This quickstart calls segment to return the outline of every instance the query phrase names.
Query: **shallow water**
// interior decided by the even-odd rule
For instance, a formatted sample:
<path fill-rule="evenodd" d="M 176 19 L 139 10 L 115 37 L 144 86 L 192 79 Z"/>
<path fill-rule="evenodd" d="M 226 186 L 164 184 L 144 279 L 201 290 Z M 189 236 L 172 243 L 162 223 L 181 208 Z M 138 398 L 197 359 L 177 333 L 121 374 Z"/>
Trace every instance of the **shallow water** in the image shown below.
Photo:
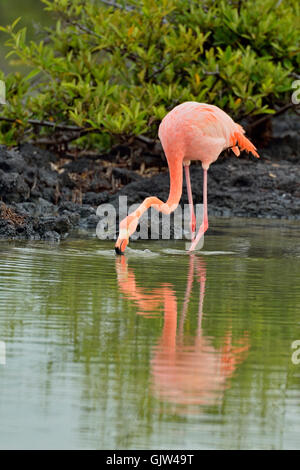
<path fill-rule="evenodd" d="M 0 448 L 199 449 L 205 448 L 232 449 L 277 449 L 300 448 L 300 365 L 292 362 L 292 342 L 300 339 L 300 224 L 283 221 L 218 220 L 214 219 L 202 250 L 191 256 L 184 251 L 184 242 L 132 242 L 125 257 L 115 257 L 112 241 L 100 241 L 92 236 L 69 239 L 58 245 L 38 242 L 1 242 L 0 303 Z"/>

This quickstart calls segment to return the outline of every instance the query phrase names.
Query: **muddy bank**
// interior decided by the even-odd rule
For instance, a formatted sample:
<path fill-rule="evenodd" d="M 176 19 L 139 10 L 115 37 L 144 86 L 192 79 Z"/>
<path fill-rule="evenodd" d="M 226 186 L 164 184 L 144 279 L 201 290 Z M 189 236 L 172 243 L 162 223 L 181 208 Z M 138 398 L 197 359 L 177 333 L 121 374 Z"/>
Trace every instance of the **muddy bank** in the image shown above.
<path fill-rule="evenodd" d="M 165 201 L 169 191 L 169 177 L 165 161 L 159 145 L 150 147 L 146 145 L 133 146 L 119 145 L 108 154 L 102 155 L 98 154 L 79 156 L 68 154 L 57 156 L 50 152 L 26 144 L 12 150 L 0 145 L 0 238 L 48 240 L 57 241 L 66 237 L 74 228 L 95 229 L 99 220 L 96 214 L 97 206 L 102 203 L 111 203 L 118 208 L 118 197 L 125 194 L 128 198 L 128 206 L 134 203 L 140 203 L 146 196 L 155 195 Z M 210 168 L 208 178 L 208 194 L 209 214 L 219 216 L 231 216 L 300 219 L 300 118 L 295 115 L 274 118 L 273 129 L 273 136 L 266 147 L 257 147 L 261 156 L 260 161 L 243 154 L 238 160 L 231 152 L 225 151 Z M 202 170 L 200 165 L 194 163 L 191 167 L 191 180 L 195 203 L 202 203 Z M 181 203 L 187 203 L 185 184 Z"/>

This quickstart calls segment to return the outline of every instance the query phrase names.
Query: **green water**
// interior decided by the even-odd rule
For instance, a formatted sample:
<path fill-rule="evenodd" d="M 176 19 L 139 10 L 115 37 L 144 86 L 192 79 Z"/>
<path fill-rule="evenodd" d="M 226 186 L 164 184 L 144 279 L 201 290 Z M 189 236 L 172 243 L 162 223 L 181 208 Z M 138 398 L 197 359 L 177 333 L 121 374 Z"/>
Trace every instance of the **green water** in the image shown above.
<path fill-rule="evenodd" d="M 2 345 L 2 360 L 0 354 L 0 448 L 199 449 L 203 448 L 246 449 L 300 449 L 300 365 L 292 362 L 292 342 L 300 339 L 300 225 L 283 221 L 212 220 L 203 251 L 192 256 L 184 252 L 184 242 L 132 242 L 125 257 L 115 257 L 112 242 L 100 241 L 92 235 L 70 239 L 58 245 L 38 242 L 0 242 L 0 341 Z"/>
<path fill-rule="evenodd" d="M 23 27 L 27 27 L 27 39 L 39 42 L 43 38 L 42 27 L 53 25 L 54 19 L 44 9 L 45 5 L 39 0 L 0 0 L 0 25 L 5 27 L 13 23 L 17 18 L 21 18 L 19 24 L 16 28 L 17 31 Z M 5 73 L 19 71 L 25 72 L 26 70 L 24 66 L 14 65 L 11 62 L 13 58 L 11 57 L 7 59 L 5 58 L 10 50 L 5 44 L 9 37 L 6 33 L 0 31 L 0 70 L 3 70 Z M 15 55 L 13 59 L 17 59 Z"/>

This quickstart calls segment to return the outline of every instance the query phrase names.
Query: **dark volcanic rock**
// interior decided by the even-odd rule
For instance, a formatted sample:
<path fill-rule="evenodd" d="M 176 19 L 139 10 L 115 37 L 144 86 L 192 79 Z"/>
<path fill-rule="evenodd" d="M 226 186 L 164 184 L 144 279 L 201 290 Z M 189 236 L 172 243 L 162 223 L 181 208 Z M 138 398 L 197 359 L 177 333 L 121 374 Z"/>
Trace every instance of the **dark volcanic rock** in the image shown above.
<path fill-rule="evenodd" d="M 29 186 L 28 186 L 23 177 L 16 172 L 5 172 L 2 170 L 0 170 L 0 196 L 4 201 L 9 202 L 17 202 L 25 200 L 29 198 L 30 192 Z"/>
<path fill-rule="evenodd" d="M 104 191 L 100 193 L 90 192 L 86 192 L 84 195 L 83 199 L 83 203 L 88 205 L 97 206 L 108 201 L 109 197 L 109 193 L 106 191 Z"/>
<path fill-rule="evenodd" d="M 16 237 L 16 228 L 14 224 L 9 222 L 6 220 L 0 218 L 0 237 L 3 238 L 10 238 L 12 239 Z"/>
<path fill-rule="evenodd" d="M 67 215 L 60 215 L 62 216 L 53 217 L 55 216 L 42 217 L 39 222 L 39 230 L 42 234 L 47 232 L 48 231 L 53 231 L 53 230 L 60 234 L 63 234 L 67 232 L 71 229 L 71 224 L 69 219 Z"/>
<path fill-rule="evenodd" d="M 208 196 L 209 214 L 219 216 L 263 217 L 300 219 L 300 164 L 293 165 L 287 160 L 274 163 L 265 160 L 262 149 L 260 161 L 249 157 L 245 159 L 237 159 L 234 155 L 222 158 L 219 162 L 211 165 L 208 175 Z M 144 198 L 155 195 L 163 201 L 167 200 L 169 192 L 169 173 L 165 172 L 152 178 L 131 183 L 124 187 L 116 194 L 110 197 L 109 202 L 118 208 L 118 196 L 127 196 L 127 206 L 138 202 L 142 202 Z M 195 203 L 202 203 L 202 169 L 200 165 L 191 165 L 191 184 Z M 181 204 L 188 204 L 186 188 L 184 183 Z"/>
<path fill-rule="evenodd" d="M 27 167 L 35 167 L 39 168 L 46 167 L 50 168 L 50 162 L 55 163 L 58 158 L 52 153 L 47 151 L 26 143 L 19 146 L 19 152 L 26 163 Z"/>
<path fill-rule="evenodd" d="M 19 174 L 25 170 L 26 165 L 24 159 L 21 155 L 14 151 L 13 150 L 7 151 L 6 147 L 2 146 L 0 146 L 0 169 L 4 172 L 14 172 L 19 173 Z"/>
<path fill-rule="evenodd" d="M 128 169 L 114 167 L 112 171 L 114 177 L 120 180 L 122 184 L 127 184 L 133 181 L 138 181 L 142 179 L 141 175 L 138 174 L 133 171 L 127 170 Z"/>

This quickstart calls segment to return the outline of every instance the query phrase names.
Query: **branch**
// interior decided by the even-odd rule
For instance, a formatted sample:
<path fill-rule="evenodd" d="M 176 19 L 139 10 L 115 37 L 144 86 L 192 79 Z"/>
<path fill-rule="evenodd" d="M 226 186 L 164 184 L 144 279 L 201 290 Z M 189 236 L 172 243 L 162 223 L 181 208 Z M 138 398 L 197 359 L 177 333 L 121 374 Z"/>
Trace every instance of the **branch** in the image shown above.
<path fill-rule="evenodd" d="M 103 37 L 94 31 L 91 30 L 83 25 L 82 25 L 79 23 L 71 21 L 67 21 L 74 26 L 78 27 L 78 28 L 87 33 L 100 39 L 103 39 Z"/>
<path fill-rule="evenodd" d="M 77 139 L 83 135 L 79 135 L 76 133 L 75 135 L 73 134 L 67 137 L 63 137 L 60 139 L 56 137 L 55 138 L 54 140 L 45 138 L 43 138 L 35 140 L 31 140 L 32 145 L 33 144 L 44 145 L 51 145 L 55 147 L 59 146 L 60 145 L 67 144 Z"/>
<path fill-rule="evenodd" d="M 61 124 L 57 124 L 53 122 L 49 121 L 41 121 L 33 119 L 31 119 L 27 120 L 28 123 L 33 125 L 40 126 L 51 127 L 60 130 L 68 131 L 73 132 L 82 132 L 88 130 L 85 128 L 76 126 L 72 126 Z M 0 117 L 0 121 L 12 122 L 12 123 L 16 122 L 20 122 L 20 120 L 12 118 L 8 118 L 1 116 Z"/>
<path fill-rule="evenodd" d="M 297 79 L 300 79 L 300 75 L 294 72 L 292 72 L 288 75 Z"/>
<path fill-rule="evenodd" d="M 270 119 L 270 117 L 274 117 L 282 114 L 291 108 L 295 107 L 297 106 L 292 103 L 288 103 L 273 114 L 268 114 L 255 121 L 247 126 L 249 130 L 251 130 L 261 124 Z"/>
<path fill-rule="evenodd" d="M 134 7 L 127 5 L 122 5 L 117 3 L 113 1 L 105 0 L 99 0 L 106 5 L 111 7 L 120 9 L 124 10 L 128 12 L 134 11 L 135 9 Z"/>
<path fill-rule="evenodd" d="M 219 67 L 218 64 L 215 71 L 207 71 L 202 69 L 202 73 L 206 75 L 218 75 L 220 74 L 219 69 Z"/>
<path fill-rule="evenodd" d="M 174 61 L 174 57 L 172 57 L 172 59 L 162 64 L 162 66 L 158 69 L 153 72 L 148 78 L 148 80 L 150 80 L 160 73 L 164 71 L 164 69 Z"/>
<path fill-rule="evenodd" d="M 154 145 L 157 141 L 158 140 L 151 139 L 143 135 L 139 135 L 135 136 L 136 139 L 140 141 L 149 145 Z"/>
<path fill-rule="evenodd" d="M 75 133 L 75 136 L 74 134 L 60 140 L 56 141 L 57 144 L 66 143 L 76 139 L 86 134 L 91 133 L 100 133 L 102 129 L 92 128 L 93 127 L 87 128 L 77 126 L 73 126 L 62 124 L 57 124 L 53 122 L 49 121 L 41 121 L 33 119 L 28 119 L 26 122 L 34 126 L 46 127 L 50 127 L 56 130 L 65 131 Z M 149 145 L 153 145 L 157 142 L 143 135 L 135 135 L 134 138 Z M 16 122 L 20 123 L 20 120 L 6 117 L 0 116 L 0 121 L 15 123 Z M 46 144 L 44 143 L 56 145 L 54 144 L 56 143 L 49 140 L 42 140 L 44 139 L 35 142 Z"/>

